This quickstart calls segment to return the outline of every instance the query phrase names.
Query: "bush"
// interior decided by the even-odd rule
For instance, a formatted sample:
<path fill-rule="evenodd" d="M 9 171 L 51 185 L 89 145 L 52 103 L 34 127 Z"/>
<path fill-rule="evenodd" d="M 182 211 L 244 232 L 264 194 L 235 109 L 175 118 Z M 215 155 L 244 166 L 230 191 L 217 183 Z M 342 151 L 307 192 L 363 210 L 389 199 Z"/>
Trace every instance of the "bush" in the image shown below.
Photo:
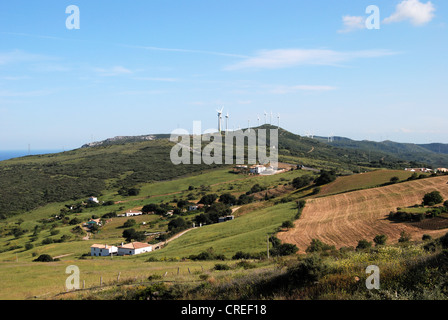
<path fill-rule="evenodd" d="M 128 228 L 132 227 L 132 226 L 136 225 L 136 220 L 134 219 L 128 219 L 123 225 L 123 227 Z"/>
<path fill-rule="evenodd" d="M 443 203 L 444 207 L 447 207 L 448 209 L 448 200 L 447 200 Z"/>
<path fill-rule="evenodd" d="M 443 198 L 440 193 L 439 191 L 434 191 L 426 194 L 425 195 L 423 199 L 423 204 L 426 205 L 433 205 L 438 204 L 443 202 Z"/>
<path fill-rule="evenodd" d="M 363 239 L 359 241 L 357 246 L 356 249 L 358 250 L 362 250 L 371 248 L 372 245 L 373 244 L 365 239 Z"/>
<path fill-rule="evenodd" d="M 312 255 L 307 257 L 303 260 L 299 262 L 296 266 L 289 268 L 288 273 L 290 281 L 295 285 L 311 284 L 316 282 L 326 274 L 328 273 L 329 268 L 324 262 L 322 258 L 318 255 Z"/>
<path fill-rule="evenodd" d="M 41 262 L 50 262 L 55 260 L 49 255 L 47 254 L 43 254 L 41 255 L 37 258 L 32 261 Z"/>
<path fill-rule="evenodd" d="M 409 242 L 411 239 L 410 235 L 407 232 L 403 231 L 400 234 L 400 238 L 398 240 L 399 243 L 402 243 Z"/>
<path fill-rule="evenodd" d="M 307 253 L 318 252 L 326 251 L 335 249 L 335 247 L 327 244 L 323 242 L 318 239 L 312 239 L 312 242 L 311 240 L 310 245 L 306 250 Z"/>
<path fill-rule="evenodd" d="M 432 236 L 427 234 L 425 234 L 422 236 L 422 239 L 423 241 L 427 241 L 432 240 Z"/>
<path fill-rule="evenodd" d="M 30 243 L 26 243 L 25 245 L 25 249 L 28 250 L 32 249 L 33 247 L 34 249 L 34 245 Z"/>
<path fill-rule="evenodd" d="M 294 227 L 294 223 L 292 221 L 288 220 L 286 221 L 284 221 L 281 226 L 282 228 L 286 228 L 287 229 L 292 228 Z"/>
<path fill-rule="evenodd" d="M 229 270 L 231 269 L 230 266 L 229 266 L 226 264 L 215 264 L 214 269 L 215 270 Z"/>
<path fill-rule="evenodd" d="M 286 256 L 294 254 L 299 250 L 297 246 L 293 244 L 285 243 L 286 244 L 281 244 L 277 246 L 270 250 L 270 254 L 273 256 Z"/>
<path fill-rule="evenodd" d="M 313 179 L 310 175 L 307 175 L 303 176 L 294 178 L 292 182 L 292 186 L 296 189 L 299 189 L 308 186 L 313 180 Z"/>
<path fill-rule="evenodd" d="M 336 173 L 334 170 L 328 171 L 325 170 L 321 170 L 320 176 L 314 180 L 315 184 L 318 186 L 326 184 L 332 182 L 337 179 Z"/>
<path fill-rule="evenodd" d="M 377 235 L 373 240 L 376 245 L 385 245 L 387 241 L 388 238 L 387 235 L 381 234 L 383 235 Z"/>
<path fill-rule="evenodd" d="M 390 183 L 394 184 L 399 182 L 400 178 L 399 180 L 399 177 L 395 176 L 390 179 Z"/>

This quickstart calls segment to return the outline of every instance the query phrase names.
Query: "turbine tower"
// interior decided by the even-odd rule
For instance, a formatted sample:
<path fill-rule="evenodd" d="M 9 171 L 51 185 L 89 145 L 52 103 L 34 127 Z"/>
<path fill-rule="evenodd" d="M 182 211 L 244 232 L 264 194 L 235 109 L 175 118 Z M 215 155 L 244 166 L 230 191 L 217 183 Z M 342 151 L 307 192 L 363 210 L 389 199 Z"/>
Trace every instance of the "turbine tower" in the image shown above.
<path fill-rule="evenodd" d="M 222 130 L 221 126 L 222 120 L 222 114 L 223 108 L 220 110 L 217 109 L 216 111 L 218 112 L 218 131 L 220 134 Z"/>
<path fill-rule="evenodd" d="M 280 114 L 277 115 L 278 121 L 278 129 L 280 126 L 279 127 L 280 122 Z"/>
<path fill-rule="evenodd" d="M 261 116 L 257 115 L 258 124 L 258 128 L 260 125 L 260 117 Z"/>
<path fill-rule="evenodd" d="M 267 113 L 268 112 L 264 111 L 265 120 L 265 124 L 267 124 Z"/>
<path fill-rule="evenodd" d="M 227 111 L 226 118 L 226 133 L 228 130 L 228 126 L 229 118 L 229 114 Z"/>

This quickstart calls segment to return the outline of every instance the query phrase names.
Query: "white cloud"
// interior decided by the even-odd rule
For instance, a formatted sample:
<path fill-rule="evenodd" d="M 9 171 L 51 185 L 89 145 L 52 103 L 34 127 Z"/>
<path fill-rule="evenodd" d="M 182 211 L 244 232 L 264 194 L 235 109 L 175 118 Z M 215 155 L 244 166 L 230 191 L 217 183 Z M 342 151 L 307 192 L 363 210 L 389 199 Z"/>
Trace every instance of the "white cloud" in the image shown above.
<path fill-rule="evenodd" d="M 277 86 L 269 90 L 268 92 L 274 94 L 284 94 L 291 93 L 299 91 L 312 91 L 316 92 L 323 91 L 329 91 L 334 90 L 337 88 L 333 86 L 321 85 L 295 85 L 293 86 Z"/>
<path fill-rule="evenodd" d="M 0 65 L 5 65 L 14 63 L 31 62 L 41 61 L 48 60 L 53 60 L 54 58 L 42 55 L 28 53 L 20 50 L 12 50 L 14 51 L 0 53 Z"/>
<path fill-rule="evenodd" d="M 404 0 L 396 6 L 396 10 L 391 16 L 383 20 L 384 23 L 388 23 L 399 22 L 409 20 L 412 24 L 416 26 L 420 26 L 425 24 L 431 21 L 434 17 L 435 7 L 430 1 L 426 3 L 422 3 L 418 0 Z"/>
<path fill-rule="evenodd" d="M 341 52 L 332 50 L 318 49 L 278 49 L 274 50 L 264 50 L 260 51 L 254 56 L 232 65 L 225 68 L 225 70 L 235 70 L 251 68 L 262 69 L 274 69 L 306 65 L 330 65 L 335 66 L 348 61 L 359 58 L 371 58 L 380 57 L 397 54 L 397 53 L 386 50 L 369 50 L 346 52 Z"/>
<path fill-rule="evenodd" d="M 115 66 L 107 69 L 99 68 L 95 68 L 95 71 L 102 76 L 117 76 L 126 74 L 130 74 L 134 73 L 130 70 L 124 67 L 120 66 Z"/>
<path fill-rule="evenodd" d="M 345 33 L 363 29 L 365 29 L 365 18 L 361 16 L 351 16 L 347 15 L 342 17 L 344 28 L 340 30 L 337 31 L 340 33 Z"/>

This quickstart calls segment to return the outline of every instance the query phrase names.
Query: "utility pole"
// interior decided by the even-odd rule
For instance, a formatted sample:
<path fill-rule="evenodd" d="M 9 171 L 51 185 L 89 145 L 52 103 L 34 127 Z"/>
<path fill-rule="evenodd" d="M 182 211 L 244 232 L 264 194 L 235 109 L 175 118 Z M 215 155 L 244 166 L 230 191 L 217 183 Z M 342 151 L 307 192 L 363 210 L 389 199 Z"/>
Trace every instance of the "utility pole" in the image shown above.
<path fill-rule="evenodd" d="M 269 233 L 267 236 L 267 259 L 269 259 Z"/>

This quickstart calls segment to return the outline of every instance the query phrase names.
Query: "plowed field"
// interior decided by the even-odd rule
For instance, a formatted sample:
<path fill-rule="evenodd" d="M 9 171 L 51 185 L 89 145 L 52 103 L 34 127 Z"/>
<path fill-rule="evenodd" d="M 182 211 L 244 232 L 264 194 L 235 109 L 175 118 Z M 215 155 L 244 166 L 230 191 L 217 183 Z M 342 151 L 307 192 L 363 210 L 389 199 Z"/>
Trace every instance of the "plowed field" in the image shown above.
<path fill-rule="evenodd" d="M 448 230 L 425 230 L 406 223 L 396 223 L 389 221 L 387 217 L 390 211 L 394 211 L 398 207 L 404 207 L 421 203 L 423 197 L 426 193 L 436 190 L 440 191 L 444 198 L 448 200 L 448 176 L 442 176 L 401 183 L 388 186 L 351 192 L 308 200 L 300 219 L 295 222 L 295 227 L 286 232 L 277 234 L 283 242 L 296 244 L 303 253 L 314 237 L 326 243 L 334 245 L 338 248 L 345 246 L 356 246 L 359 240 L 364 239 L 371 241 L 377 234 L 386 234 L 389 238 L 388 243 L 396 243 L 402 230 L 411 234 L 413 240 L 419 240 L 423 234 L 430 234 L 434 236 L 445 234 Z"/>

